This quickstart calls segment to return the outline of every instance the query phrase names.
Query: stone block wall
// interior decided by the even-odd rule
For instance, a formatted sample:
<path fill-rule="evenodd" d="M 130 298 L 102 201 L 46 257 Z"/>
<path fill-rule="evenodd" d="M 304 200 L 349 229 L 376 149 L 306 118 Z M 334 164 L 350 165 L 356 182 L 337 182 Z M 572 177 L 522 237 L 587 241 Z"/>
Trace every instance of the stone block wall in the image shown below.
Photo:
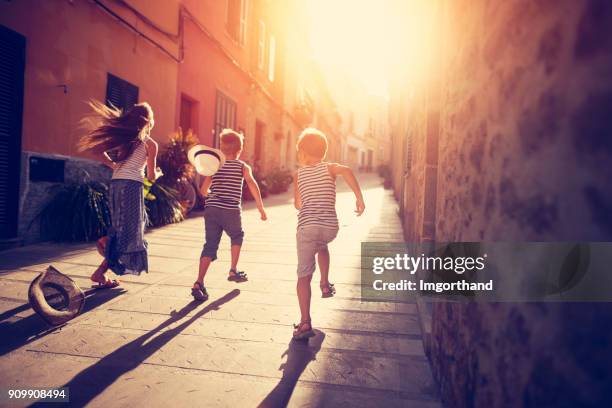
<path fill-rule="evenodd" d="M 112 175 L 112 170 L 100 163 L 95 161 L 73 157 L 24 151 L 21 158 L 21 169 L 18 237 L 23 241 L 24 245 L 41 241 L 39 224 L 35 219 L 54 194 L 54 188 L 63 184 L 78 183 L 88 180 L 109 182 Z M 30 181 L 30 157 L 38 157 L 65 161 L 64 174 L 64 183 Z"/>
<path fill-rule="evenodd" d="M 439 96 L 430 90 L 413 100 L 409 128 L 416 135 L 411 176 L 400 182 L 407 240 L 428 240 L 432 233 L 437 241 L 558 241 L 571 240 L 612 241 L 612 2 L 604 0 L 560 0 L 466 1 L 441 1 L 439 23 L 442 28 L 440 70 L 435 74 L 441 82 Z M 503 303 L 461 304 L 433 303 L 429 355 L 445 404 L 452 407 L 533 406 L 610 406 L 612 395 L 612 304 Z M 428 231 L 427 220 L 435 220 L 435 230 Z M 439 122 L 430 118 L 439 112 Z"/>
<path fill-rule="evenodd" d="M 612 236 L 612 191 L 610 187 L 612 144 L 612 4 L 604 0 L 582 1 L 521 1 L 448 2 L 445 16 L 453 37 L 444 43 L 445 62 L 439 154 L 440 179 L 437 213 L 445 215 L 438 219 L 436 230 L 437 237 L 446 240 L 551 240 L 578 239 L 603 240 Z"/>

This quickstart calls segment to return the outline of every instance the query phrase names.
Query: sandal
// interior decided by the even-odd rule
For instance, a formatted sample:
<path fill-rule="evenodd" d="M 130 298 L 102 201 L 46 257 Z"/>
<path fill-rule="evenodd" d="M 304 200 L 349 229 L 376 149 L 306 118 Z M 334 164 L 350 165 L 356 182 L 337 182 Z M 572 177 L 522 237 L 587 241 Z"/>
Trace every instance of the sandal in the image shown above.
<path fill-rule="evenodd" d="M 227 279 L 229 281 L 239 282 L 243 282 L 248 281 L 247 275 L 245 272 L 241 271 L 237 271 L 234 269 L 230 269 L 230 271 L 229 275 Z"/>
<path fill-rule="evenodd" d="M 325 284 L 321 284 L 320 287 L 322 295 L 322 298 L 327 298 L 332 297 L 335 295 L 336 291 L 334 285 L 335 284 L 329 283 Z"/>
<path fill-rule="evenodd" d="M 315 334 L 311 324 L 310 320 L 302 321 L 297 325 L 294 324 L 293 340 L 308 340 L 308 338 L 315 336 Z M 307 329 L 303 328 L 306 324 L 309 328 Z"/>
<path fill-rule="evenodd" d="M 191 290 L 192 295 L 196 301 L 206 301 L 208 298 L 208 294 L 206 289 L 203 284 L 196 281 L 193 286 Z"/>
<path fill-rule="evenodd" d="M 96 290 L 103 289 L 111 289 L 119 286 L 120 282 L 117 280 L 111 280 L 109 279 L 104 282 L 97 282 L 97 284 L 96 285 L 92 285 L 92 288 Z"/>

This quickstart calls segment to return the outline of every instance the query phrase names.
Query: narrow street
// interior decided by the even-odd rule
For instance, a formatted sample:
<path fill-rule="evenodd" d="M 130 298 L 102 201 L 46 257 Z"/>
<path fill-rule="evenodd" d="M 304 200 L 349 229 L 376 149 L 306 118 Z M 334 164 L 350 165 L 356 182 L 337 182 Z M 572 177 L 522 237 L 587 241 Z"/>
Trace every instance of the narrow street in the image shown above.
<path fill-rule="evenodd" d="M 65 326 L 51 331 L 27 305 L 28 283 L 50 263 L 75 279 L 82 288 L 90 287 L 88 277 L 100 259 L 92 245 L 42 244 L 3 252 L 0 275 L 0 304 L 2 341 L 0 361 L 2 388 L 68 386 L 74 406 L 218 406 L 238 407 L 261 406 L 316 406 L 439 407 L 437 393 L 423 349 L 420 327 L 414 304 L 390 303 L 364 303 L 360 301 L 360 243 L 367 240 L 402 241 L 402 234 L 395 201 L 376 176 L 361 176 L 367 209 L 361 218 L 353 216 L 354 196 L 345 186 L 339 186 L 337 206 L 341 224 L 340 236 L 331 244 L 332 264 L 330 280 L 336 283 L 337 296 L 321 300 L 318 288 L 318 271 L 313 280 L 313 326 L 319 331 L 308 343 L 290 343 L 292 326 L 299 318 L 295 286 L 295 215 L 290 192 L 266 199 L 269 220 L 262 223 L 252 205 L 246 205 L 243 217 L 245 241 L 239 267 L 247 272 L 251 281 L 239 285 L 226 280 L 229 258 L 229 243 L 224 236 L 218 262 L 214 263 L 205 281 L 211 296 L 207 303 L 193 303 L 190 293 L 203 241 L 203 223 L 200 216 L 150 232 L 147 236 L 150 247 L 150 274 L 139 277 L 126 277 L 121 288 L 89 294 L 84 312 Z"/>

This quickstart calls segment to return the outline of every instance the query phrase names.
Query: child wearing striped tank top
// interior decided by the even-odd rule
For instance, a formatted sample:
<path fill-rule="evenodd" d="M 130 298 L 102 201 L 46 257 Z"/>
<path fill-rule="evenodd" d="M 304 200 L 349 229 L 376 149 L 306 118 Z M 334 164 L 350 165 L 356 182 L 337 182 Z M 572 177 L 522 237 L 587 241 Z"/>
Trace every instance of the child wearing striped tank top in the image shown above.
<path fill-rule="evenodd" d="M 236 270 L 244 235 L 241 222 L 241 206 L 243 181 L 245 182 L 255 200 L 262 220 L 267 220 L 259 188 L 253 176 L 251 167 L 239 159 L 243 146 L 243 135 L 230 129 L 224 129 L 220 135 L 220 149 L 226 157 L 224 165 L 211 177 L 207 177 L 201 188 L 202 194 L 206 197 L 205 208 L 205 242 L 200 259 L 198 277 L 192 288 L 192 295 L 196 300 L 203 301 L 208 300 L 208 294 L 204 284 L 204 278 L 210 265 L 217 257 L 217 252 L 223 231 L 231 238 L 231 264 L 228 277 L 228 281 L 241 282 L 248 280 L 246 272 Z"/>
<path fill-rule="evenodd" d="M 336 197 L 336 176 L 342 176 L 355 194 L 356 200 L 356 212 L 359 217 L 365 209 L 362 193 L 358 183 L 352 171 L 349 167 L 335 163 L 324 162 L 328 147 L 327 138 L 320 130 L 310 128 L 303 131 L 297 141 L 298 160 L 301 166 L 294 176 L 294 206 L 299 210 L 297 232 L 296 236 L 298 261 L 297 272 L 298 277 L 297 292 L 301 315 L 300 323 L 295 326 L 293 338 L 299 340 L 314 336 L 310 316 L 311 282 L 318 261 L 321 276 L 320 287 L 323 298 L 332 297 L 335 293 L 334 285 L 329 282 L 329 272 L 330 256 L 327 244 L 334 240 L 339 230 L 338 220 L 335 207 Z"/>

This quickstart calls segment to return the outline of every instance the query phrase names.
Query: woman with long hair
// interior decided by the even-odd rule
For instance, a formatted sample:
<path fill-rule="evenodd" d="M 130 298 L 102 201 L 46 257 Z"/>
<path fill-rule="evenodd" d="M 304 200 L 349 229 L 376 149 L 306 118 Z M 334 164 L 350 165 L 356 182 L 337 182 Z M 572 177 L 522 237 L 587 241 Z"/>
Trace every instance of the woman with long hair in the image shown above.
<path fill-rule="evenodd" d="M 94 112 L 83 120 L 90 125 L 95 124 L 92 130 L 82 137 L 79 143 L 79 150 L 92 152 L 112 162 L 113 173 L 109 191 L 109 202 L 112 224 L 106 236 L 98 240 L 98 250 L 105 258 L 90 279 L 97 284 L 94 288 L 111 288 L 119 285 L 119 281 L 110 279 L 105 275 L 109 268 L 117 275 L 138 274 L 148 271 L 147 243 L 144 238 L 144 230 L 146 222 L 146 213 L 143 194 L 143 183 L 146 167 L 146 177 L 152 182 L 162 175 L 156 164 L 158 145 L 149 135 L 154 125 L 153 111 L 147 102 L 136 104 L 125 112 L 112 106 L 107 106 L 97 101 L 88 103 Z"/>

